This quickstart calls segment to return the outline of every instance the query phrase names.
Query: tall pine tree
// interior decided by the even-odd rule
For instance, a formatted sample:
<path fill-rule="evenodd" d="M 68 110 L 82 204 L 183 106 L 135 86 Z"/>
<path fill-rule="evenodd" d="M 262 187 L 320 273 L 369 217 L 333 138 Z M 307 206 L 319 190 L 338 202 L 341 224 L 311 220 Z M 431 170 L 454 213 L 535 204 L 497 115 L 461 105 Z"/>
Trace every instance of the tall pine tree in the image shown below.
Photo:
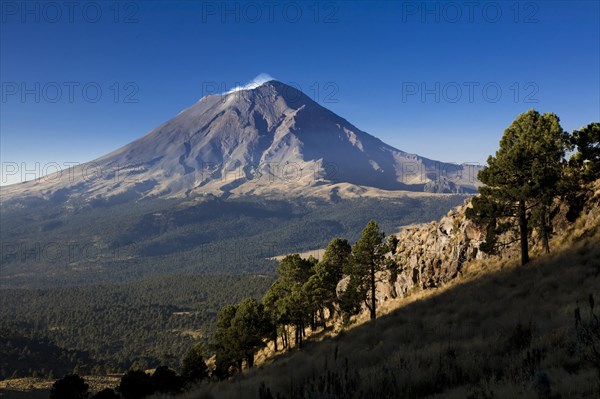
<path fill-rule="evenodd" d="M 499 242 L 498 235 L 513 230 L 517 231 L 521 249 L 521 264 L 526 264 L 529 260 L 529 250 L 528 239 L 530 226 L 538 227 L 548 251 L 549 219 L 548 212 L 553 200 L 558 194 L 559 183 L 563 173 L 565 151 L 568 145 L 568 136 L 560 126 L 558 117 L 552 113 L 539 114 L 536 110 L 531 110 L 518 116 L 514 122 L 505 130 L 496 155 L 488 157 L 487 164 L 479 173 L 478 178 L 484 184 L 479 190 L 480 195 L 473 199 L 473 208 L 467 210 L 467 216 L 477 223 L 487 226 L 486 242 L 480 247 L 484 252 L 494 253 L 501 247 L 512 242 Z"/>
<path fill-rule="evenodd" d="M 381 232 L 377 223 L 372 219 L 362 231 L 361 238 L 352 246 L 350 274 L 351 283 L 349 288 L 358 289 L 359 297 L 363 299 L 365 304 L 369 310 L 371 319 L 376 319 L 376 281 L 377 272 L 382 271 L 385 266 L 386 254 L 390 249 L 385 239 L 385 234 Z"/>

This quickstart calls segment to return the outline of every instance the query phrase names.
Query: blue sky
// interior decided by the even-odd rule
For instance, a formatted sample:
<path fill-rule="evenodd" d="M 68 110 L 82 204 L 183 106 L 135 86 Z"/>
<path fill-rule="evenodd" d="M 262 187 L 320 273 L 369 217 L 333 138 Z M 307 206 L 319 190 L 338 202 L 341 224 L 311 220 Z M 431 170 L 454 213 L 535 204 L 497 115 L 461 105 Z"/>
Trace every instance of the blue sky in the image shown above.
<path fill-rule="evenodd" d="M 400 149 L 442 161 L 483 163 L 496 149 L 503 131 L 518 114 L 531 108 L 558 114 L 565 129 L 572 130 L 600 118 L 600 10 L 598 1 L 386 2 L 309 2 L 123 1 L 27 2 L 2 0 L 0 33 L 1 113 L 0 117 L 2 180 L 6 180 L 6 165 L 15 163 L 41 174 L 48 163 L 82 162 L 94 159 L 137 138 L 217 88 L 225 91 L 263 72 L 296 87 L 363 130 Z M 3 184 L 21 180 L 13 176 Z"/>

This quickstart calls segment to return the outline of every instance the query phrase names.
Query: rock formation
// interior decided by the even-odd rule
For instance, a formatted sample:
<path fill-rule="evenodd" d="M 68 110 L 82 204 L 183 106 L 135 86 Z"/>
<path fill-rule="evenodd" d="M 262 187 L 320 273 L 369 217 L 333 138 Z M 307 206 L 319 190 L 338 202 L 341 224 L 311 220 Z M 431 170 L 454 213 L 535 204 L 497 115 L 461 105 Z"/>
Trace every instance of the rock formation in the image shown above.
<path fill-rule="evenodd" d="M 390 270 L 377 275 L 377 298 L 380 302 L 397 297 L 404 297 L 410 294 L 413 290 L 439 287 L 453 279 L 459 277 L 465 265 L 474 260 L 485 259 L 491 257 L 478 248 L 485 238 L 485 231 L 466 217 L 465 210 L 472 205 L 469 198 L 465 204 L 452 210 L 439 221 L 405 227 L 397 236 L 399 241 L 396 251 L 393 255 L 397 268 L 397 278 L 392 282 Z M 567 215 L 569 208 L 568 204 L 557 202 L 552 222 L 555 236 L 560 236 L 560 241 L 574 240 L 600 227 L 600 179 L 589 186 L 584 208 L 575 222 L 569 222 Z M 502 250 L 502 257 L 519 256 L 518 241 Z M 348 276 L 339 282 L 337 289 L 339 295 L 343 292 L 348 283 Z M 541 242 L 534 230 L 530 242 L 530 247 L 535 247 Z M 511 237 L 506 236 L 504 241 L 510 241 Z"/>

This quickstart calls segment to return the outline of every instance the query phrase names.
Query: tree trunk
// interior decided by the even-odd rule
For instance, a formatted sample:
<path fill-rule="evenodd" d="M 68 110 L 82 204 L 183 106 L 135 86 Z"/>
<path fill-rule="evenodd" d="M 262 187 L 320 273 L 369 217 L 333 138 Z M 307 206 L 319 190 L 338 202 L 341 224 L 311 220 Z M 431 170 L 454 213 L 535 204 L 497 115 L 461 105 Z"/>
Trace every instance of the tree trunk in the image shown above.
<path fill-rule="evenodd" d="M 247 356 L 246 363 L 247 361 L 247 366 L 249 369 L 254 367 L 254 353 L 248 353 Z"/>
<path fill-rule="evenodd" d="M 275 324 L 274 331 L 274 351 L 277 352 L 278 350 L 278 342 L 277 344 L 278 338 L 277 327 Z"/>
<path fill-rule="evenodd" d="M 370 318 L 372 320 L 376 319 L 376 295 L 375 274 L 375 266 L 374 262 L 371 262 L 370 278 L 371 292 L 371 297 Z"/>
<path fill-rule="evenodd" d="M 541 223 L 543 230 L 543 242 L 544 248 L 547 254 L 551 253 L 550 252 L 549 242 L 550 228 L 549 214 L 547 210 L 545 208 L 544 211 L 542 215 L 541 216 Z"/>
<path fill-rule="evenodd" d="M 520 237 L 521 245 L 521 264 L 524 265 L 529 262 L 528 245 L 528 230 L 526 214 L 526 205 L 524 200 L 520 200 L 519 203 L 518 213 L 519 217 Z"/>
<path fill-rule="evenodd" d="M 287 328 L 288 327 L 284 325 L 282 331 L 282 343 L 284 348 L 288 348 L 289 344 L 288 339 Z"/>
<path fill-rule="evenodd" d="M 296 346 L 299 350 L 300 349 L 302 348 L 303 334 L 304 333 L 303 328 L 303 324 L 301 321 L 297 323 L 296 328 Z"/>
<path fill-rule="evenodd" d="M 330 320 L 334 320 L 335 318 L 336 312 L 336 308 L 334 304 L 332 304 L 328 306 L 329 314 L 328 319 Z M 341 316 L 341 312 L 339 312 L 338 315 Z"/>
<path fill-rule="evenodd" d="M 305 326 L 304 321 L 302 321 L 300 322 L 301 334 L 301 338 L 305 338 L 306 336 Z"/>

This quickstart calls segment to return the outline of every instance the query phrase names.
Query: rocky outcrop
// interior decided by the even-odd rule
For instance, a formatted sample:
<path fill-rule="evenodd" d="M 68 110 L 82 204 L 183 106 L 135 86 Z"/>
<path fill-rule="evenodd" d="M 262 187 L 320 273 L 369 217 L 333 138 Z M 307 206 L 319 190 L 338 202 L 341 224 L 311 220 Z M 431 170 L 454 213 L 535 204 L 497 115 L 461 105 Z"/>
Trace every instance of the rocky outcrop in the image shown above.
<path fill-rule="evenodd" d="M 405 297 L 415 290 L 428 289 L 438 287 L 458 277 L 467 263 L 492 257 L 479 249 L 480 245 L 485 241 L 485 231 L 466 217 L 466 210 L 472 206 L 469 198 L 463 205 L 452 210 L 437 222 L 407 226 L 397 235 L 398 244 L 392 256 L 395 262 L 396 277 L 389 269 L 376 274 L 376 296 L 379 303 L 398 297 Z M 582 209 L 576 205 L 557 201 L 551 212 L 554 239 L 551 244 L 563 247 L 586 236 L 593 237 L 597 235 L 600 228 L 600 179 L 589 185 L 584 195 L 580 199 L 583 204 Z M 501 254 L 502 258 L 520 257 L 519 243 L 514 232 L 509 232 L 499 238 L 500 242 L 513 243 L 504 247 Z M 530 253 L 543 251 L 540 238 L 534 229 L 529 241 Z M 338 284 L 336 289 L 338 297 L 342 295 L 349 283 L 349 277 L 345 277 Z M 572 214 L 575 208 L 579 209 L 575 218 Z"/>
<path fill-rule="evenodd" d="M 398 275 L 395 281 L 381 282 L 379 289 L 381 293 L 378 299 L 384 300 L 388 295 L 406 296 L 411 290 L 438 287 L 459 276 L 465 264 L 473 260 L 486 258 L 490 256 L 479 250 L 479 246 L 485 239 L 485 231 L 466 218 L 465 210 L 472 205 L 468 199 L 463 206 L 451 210 L 447 215 L 437 222 L 406 227 L 398 236 L 399 242 L 394 256 L 398 267 Z M 580 236 L 593 233 L 600 223 L 600 179 L 590 185 L 584 202 L 585 206 L 575 223 L 569 221 L 568 215 L 569 204 L 557 203 L 552 222 L 555 235 L 559 235 L 562 240 L 575 240 Z M 518 256 L 518 242 L 503 249 L 503 256 Z M 530 240 L 530 248 L 535 248 L 541 242 L 535 231 Z M 502 241 L 513 241 L 511 237 L 506 236 Z"/>
<path fill-rule="evenodd" d="M 439 287 L 453 279 L 459 277 L 465 265 L 473 260 L 484 259 L 491 256 L 479 250 L 479 246 L 485 239 L 485 231 L 467 218 L 465 212 L 471 205 L 470 199 L 463 205 L 452 210 L 439 221 L 405 227 L 398 235 L 399 242 L 393 256 L 397 270 L 397 276 L 393 280 L 391 271 L 387 270 L 377 274 L 376 298 L 380 302 L 397 297 L 406 297 L 412 290 Z M 593 236 L 600 227 L 600 180 L 591 184 L 583 201 L 585 205 L 576 221 L 570 220 L 569 204 L 557 202 L 553 215 L 552 223 L 555 236 L 559 237 L 554 243 L 572 242 L 586 235 Z M 518 242 L 503 248 L 502 257 L 519 256 Z M 530 251 L 541 250 L 540 240 L 535 231 L 529 241 Z M 348 278 L 344 278 L 337 286 L 338 295 L 343 293 L 348 283 Z M 500 239 L 505 242 L 516 241 L 508 234 Z"/>
<path fill-rule="evenodd" d="M 467 204 L 450 211 L 447 215 L 437 222 L 406 227 L 398 236 L 399 242 L 394 256 L 398 266 L 398 275 L 396 280 L 393 284 L 395 295 L 405 296 L 415 287 L 425 289 L 439 286 L 458 276 L 464 264 L 470 260 L 482 258 L 488 256 L 479 250 L 479 246 L 484 239 L 485 233 L 465 217 L 465 209 L 470 206 L 470 201 Z"/>
<path fill-rule="evenodd" d="M 439 286 L 457 277 L 460 273 L 464 264 L 470 260 L 483 258 L 488 256 L 479 250 L 479 246 L 484 238 L 484 232 L 465 217 L 465 209 L 471 205 L 469 199 L 465 205 L 452 210 L 438 222 L 408 226 L 403 229 L 397 237 L 399 241 L 396 252 L 392 255 L 396 262 L 398 271 L 396 279 L 391 278 L 392 273 L 388 270 L 378 273 L 376 277 L 377 285 L 376 290 L 377 300 L 380 302 L 397 297 L 403 297 L 409 294 L 414 288 L 425 289 Z M 349 281 L 347 277 L 340 281 L 337 287 L 338 296 L 345 291 Z"/>

